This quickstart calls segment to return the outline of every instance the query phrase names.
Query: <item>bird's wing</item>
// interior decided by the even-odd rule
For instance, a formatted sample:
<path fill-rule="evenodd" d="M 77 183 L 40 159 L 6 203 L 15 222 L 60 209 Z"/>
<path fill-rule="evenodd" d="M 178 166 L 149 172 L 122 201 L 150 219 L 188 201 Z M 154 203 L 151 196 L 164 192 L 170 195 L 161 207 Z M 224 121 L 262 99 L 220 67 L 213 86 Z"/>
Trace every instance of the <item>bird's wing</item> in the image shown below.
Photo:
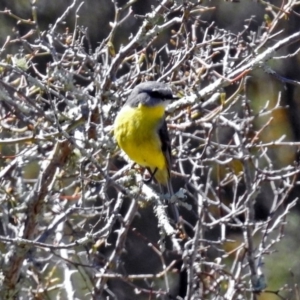
<path fill-rule="evenodd" d="M 168 132 L 167 125 L 165 120 L 163 120 L 162 124 L 158 131 L 161 142 L 161 148 L 163 153 L 164 153 L 166 160 L 168 175 L 167 187 L 168 189 L 169 195 L 171 196 L 170 201 L 174 193 L 170 177 L 171 175 L 171 168 L 172 164 L 171 153 L 171 143 L 170 138 Z M 178 209 L 174 203 L 169 202 L 170 207 L 172 212 L 175 223 L 177 223 L 179 219 L 179 214 Z M 162 187 L 160 184 L 161 191 L 162 193 Z"/>
<path fill-rule="evenodd" d="M 159 136 L 161 143 L 161 148 L 163 153 L 164 153 L 166 160 L 169 176 L 170 179 L 170 174 L 172 162 L 171 157 L 171 145 L 170 138 L 168 132 L 167 125 L 165 120 L 164 119 L 158 131 Z"/>

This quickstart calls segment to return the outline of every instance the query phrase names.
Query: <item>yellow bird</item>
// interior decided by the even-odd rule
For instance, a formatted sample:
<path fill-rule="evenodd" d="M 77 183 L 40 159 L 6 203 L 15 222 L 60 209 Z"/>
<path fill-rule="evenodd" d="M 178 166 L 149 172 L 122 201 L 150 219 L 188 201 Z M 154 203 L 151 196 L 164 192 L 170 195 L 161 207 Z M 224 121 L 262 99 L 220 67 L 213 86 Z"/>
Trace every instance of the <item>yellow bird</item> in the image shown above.
<path fill-rule="evenodd" d="M 151 81 L 141 83 L 134 88 L 129 96 L 127 101 L 118 114 L 114 123 L 114 135 L 121 149 L 136 163 L 148 169 L 151 176 L 149 182 L 154 178 L 160 184 L 167 186 L 170 195 L 173 196 L 173 191 L 170 178 L 171 174 L 171 149 L 170 140 L 165 119 L 165 109 L 169 102 L 178 98 L 174 97 L 170 88 L 165 84 L 160 82 Z M 176 222 L 178 221 L 178 213 L 177 208 L 173 208 Z"/>

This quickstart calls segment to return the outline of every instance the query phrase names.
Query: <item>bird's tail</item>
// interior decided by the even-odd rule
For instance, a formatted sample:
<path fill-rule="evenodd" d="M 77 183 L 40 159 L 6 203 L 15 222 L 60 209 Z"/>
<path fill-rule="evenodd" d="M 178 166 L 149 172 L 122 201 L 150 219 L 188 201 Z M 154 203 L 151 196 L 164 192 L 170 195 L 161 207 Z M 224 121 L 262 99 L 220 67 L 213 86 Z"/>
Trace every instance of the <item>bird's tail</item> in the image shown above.
<path fill-rule="evenodd" d="M 175 203 L 174 202 L 174 198 L 173 200 L 174 194 L 173 188 L 172 185 L 171 180 L 170 178 L 167 182 L 167 186 L 168 192 L 170 196 L 169 203 L 169 205 L 171 209 L 175 223 L 177 224 L 179 220 L 179 214 L 178 209 Z"/>
<path fill-rule="evenodd" d="M 164 194 L 164 190 L 163 186 L 167 186 L 168 192 L 170 196 L 169 203 L 168 203 L 171 209 L 173 218 L 176 224 L 178 223 L 179 219 L 179 214 L 178 209 L 172 198 L 174 197 L 174 193 L 171 181 L 170 174 L 168 169 L 161 170 L 148 168 L 149 173 L 151 174 L 150 181 L 155 177 L 155 181 L 159 184 L 161 194 Z"/>

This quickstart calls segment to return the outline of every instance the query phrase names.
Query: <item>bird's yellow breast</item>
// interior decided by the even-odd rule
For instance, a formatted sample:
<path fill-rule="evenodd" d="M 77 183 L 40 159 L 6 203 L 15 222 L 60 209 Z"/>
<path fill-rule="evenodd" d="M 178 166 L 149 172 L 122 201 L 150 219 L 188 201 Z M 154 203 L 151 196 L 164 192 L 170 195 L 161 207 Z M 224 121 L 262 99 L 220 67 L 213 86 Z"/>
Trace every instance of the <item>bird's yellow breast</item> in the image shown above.
<path fill-rule="evenodd" d="M 158 129 L 163 119 L 165 109 L 164 105 L 152 106 L 151 107 L 140 104 L 138 107 L 131 107 L 127 105 L 123 107 L 117 116 L 114 125 L 114 135 L 121 149 L 135 162 L 142 166 L 153 169 L 157 168 L 161 170 L 166 170 L 166 160 L 161 148 L 161 142 L 158 133 Z"/>

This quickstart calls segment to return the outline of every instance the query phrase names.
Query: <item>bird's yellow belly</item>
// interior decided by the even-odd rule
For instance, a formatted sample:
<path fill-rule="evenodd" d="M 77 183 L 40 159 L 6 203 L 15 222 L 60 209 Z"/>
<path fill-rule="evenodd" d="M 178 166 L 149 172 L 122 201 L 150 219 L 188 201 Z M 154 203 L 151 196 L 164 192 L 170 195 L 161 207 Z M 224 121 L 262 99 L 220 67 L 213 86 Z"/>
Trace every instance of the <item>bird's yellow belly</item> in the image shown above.
<path fill-rule="evenodd" d="M 155 108 L 143 108 L 142 112 L 140 108 L 136 108 L 124 107 L 117 117 L 114 130 L 116 139 L 119 145 L 129 157 L 132 160 L 142 166 L 153 169 L 157 168 L 161 170 L 166 169 L 166 160 L 161 149 L 161 142 L 157 132 L 157 128 L 161 118 L 163 117 L 163 107 L 161 112 L 154 111 Z M 149 110 L 148 112 L 144 110 Z"/>

